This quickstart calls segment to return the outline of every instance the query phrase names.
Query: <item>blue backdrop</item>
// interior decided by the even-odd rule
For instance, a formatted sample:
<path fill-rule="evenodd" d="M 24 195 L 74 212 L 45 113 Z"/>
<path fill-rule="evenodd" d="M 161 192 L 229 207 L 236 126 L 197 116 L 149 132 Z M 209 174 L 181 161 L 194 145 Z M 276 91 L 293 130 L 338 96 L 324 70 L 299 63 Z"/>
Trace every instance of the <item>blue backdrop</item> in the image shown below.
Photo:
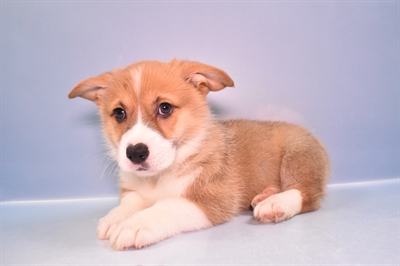
<path fill-rule="evenodd" d="M 399 178 L 399 1 L 317 1 L 213 2 L 191 1 L 173 2 L 69 1 L 59 2 L 1 1 L 1 201 L 101 197 L 116 196 L 118 192 L 114 165 L 108 161 L 96 107 L 93 103 L 80 99 L 71 101 L 66 98 L 69 90 L 82 79 L 144 59 L 167 61 L 175 57 L 199 61 L 224 69 L 234 79 L 236 87 L 209 94 L 209 100 L 218 116 L 224 118 L 280 119 L 301 124 L 312 130 L 326 145 L 332 161 L 331 183 Z"/>

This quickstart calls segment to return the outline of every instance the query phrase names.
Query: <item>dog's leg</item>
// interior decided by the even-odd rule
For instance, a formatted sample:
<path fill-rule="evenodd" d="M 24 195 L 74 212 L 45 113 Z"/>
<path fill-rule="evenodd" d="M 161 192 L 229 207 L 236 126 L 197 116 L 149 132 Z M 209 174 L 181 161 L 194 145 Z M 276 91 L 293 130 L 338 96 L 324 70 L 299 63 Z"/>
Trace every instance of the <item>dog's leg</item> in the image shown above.
<path fill-rule="evenodd" d="M 261 222 L 267 223 L 270 222 L 280 222 L 290 218 L 297 214 L 315 210 L 319 208 L 321 199 L 325 194 L 326 185 L 329 168 L 329 165 L 326 154 L 322 147 L 316 144 L 315 140 L 308 138 L 309 145 L 302 143 L 296 147 L 296 143 L 292 144 L 292 149 L 286 151 L 285 155 L 282 160 L 280 173 L 281 187 L 283 192 L 270 195 L 263 200 L 262 197 L 256 198 L 252 201 L 257 201 L 261 200 L 254 209 L 254 217 Z"/>
<path fill-rule="evenodd" d="M 98 239 L 103 240 L 108 239 L 112 228 L 116 226 L 121 222 L 136 212 L 140 211 L 145 207 L 143 200 L 140 195 L 135 192 L 127 192 L 121 200 L 120 205 L 114 208 L 104 217 L 100 219 L 99 224 L 97 230 Z"/>
<path fill-rule="evenodd" d="M 184 232 L 197 230 L 212 226 L 212 224 L 198 206 L 185 198 L 168 198 L 160 201 L 148 208 L 136 213 L 118 224 L 112 231 L 109 238 L 111 246 L 115 249 L 120 250 L 126 248 L 133 247 L 138 249 Z"/>

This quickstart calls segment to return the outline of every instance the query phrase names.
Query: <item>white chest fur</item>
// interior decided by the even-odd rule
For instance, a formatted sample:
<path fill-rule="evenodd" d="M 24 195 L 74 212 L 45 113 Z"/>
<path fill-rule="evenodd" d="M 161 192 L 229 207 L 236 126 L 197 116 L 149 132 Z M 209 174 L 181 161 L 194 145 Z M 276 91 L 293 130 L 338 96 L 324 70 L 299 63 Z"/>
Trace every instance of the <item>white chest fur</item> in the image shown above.
<path fill-rule="evenodd" d="M 198 177 L 200 173 L 200 169 L 196 169 L 198 170 L 192 171 L 188 174 L 179 176 L 175 173 L 168 173 L 160 176 L 156 178 L 154 177 L 141 177 L 137 176 L 132 173 L 121 171 L 120 176 L 120 184 L 121 188 L 137 192 L 143 199 L 147 206 L 153 205 L 156 202 L 162 199 L 169 198 L 181 197 L 184 192 L 189 185 Z"/>

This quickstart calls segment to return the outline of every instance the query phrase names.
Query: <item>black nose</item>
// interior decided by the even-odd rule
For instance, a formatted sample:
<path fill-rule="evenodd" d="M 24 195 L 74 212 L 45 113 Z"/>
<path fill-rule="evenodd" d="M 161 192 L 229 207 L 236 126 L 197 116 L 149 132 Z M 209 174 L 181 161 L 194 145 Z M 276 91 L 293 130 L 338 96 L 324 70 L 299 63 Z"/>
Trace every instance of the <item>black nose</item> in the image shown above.
<path fill-rule="evenodd" d="M 133 163 L 137 163 L 136 164 L 144 162 L 148 157 L 149 156 L 149 152 L 148 148 L 145 144 L 141 143 L 139 143 L 135 145 L 129 145 L 126 150 L 126 155 L 129 160 Z"/>

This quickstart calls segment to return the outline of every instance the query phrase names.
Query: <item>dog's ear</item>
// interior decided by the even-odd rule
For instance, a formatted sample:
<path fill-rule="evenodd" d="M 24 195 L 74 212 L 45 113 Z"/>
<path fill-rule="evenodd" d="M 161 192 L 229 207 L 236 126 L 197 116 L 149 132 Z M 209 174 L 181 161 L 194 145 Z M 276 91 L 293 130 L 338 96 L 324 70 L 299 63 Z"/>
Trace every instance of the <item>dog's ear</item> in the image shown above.
<path fill-rule="evenodd" d="M 104 74 L 84 80 L 77 84 L 70 92 L 68 96 L 70 99 L 78 97 L 82 97 L 83 98 L 95 102 L 98 106 L 100 103 L 100 101 L 110 83 L 112 76 L 112 72 L 106 72 Z"/>
<path fill-rule="evenodd" d="M 221 90 L 226 87 L 233 87 L 234 83 L 228 74 L 222 70 L 211 66 L 196 62 L 186 61 L 182 61 L 183 72 L 184 78 L 188 83 L 196 87 L 202 94 L 206 94 L 210 91 L 217 91 Z"/>

